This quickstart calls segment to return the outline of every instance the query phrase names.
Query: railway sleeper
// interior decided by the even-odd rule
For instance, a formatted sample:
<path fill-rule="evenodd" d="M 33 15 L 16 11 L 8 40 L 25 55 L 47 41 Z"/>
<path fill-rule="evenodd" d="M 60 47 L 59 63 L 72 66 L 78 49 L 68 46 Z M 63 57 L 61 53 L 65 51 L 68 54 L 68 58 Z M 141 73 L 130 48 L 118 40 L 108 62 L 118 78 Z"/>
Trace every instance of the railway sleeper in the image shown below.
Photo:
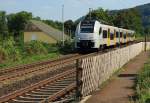
<path fill-rule="evenodd" d="M 57 85 L 61 84 L 65 84 L 70 82 L 74 82 L 76 80 L 72 78 L 71 79 L 67 79 L 63 81 L 61 80 L 62 81 L 58 81 L 53 85 L 56 85 L 59 84 Z"/>
<path fill-rule="evenodd" d="M 26 93 L 25 95 L 33 97 L 49 97 L 51 95 L 41 94 L 43 95 L 37 94 L 32 94 Z"/>
<path fill-rule="evenodd" d="M 53 90 L 41 89 L 37 91 L 44 92 L 54 92 L 54 90 L 52 91 Z"/>
<path fill-rule="evenodd" d="M 27 101 L 21 100 L 13 99 L 11 103 L 41 103 L 38 101 Z"/>
<path fill-rule="evenodd" d="M 76 82 L 74 81 L 63 81 L 65 82 L 57 83 L 56 83 L 52 85 L 47 86 L 45 86 L 50 88 L 51 87 L 58 87 L 62 86 L 60 87 L 67 86 L 70 84 Z"/>
<path fill-rule="evenodd" d="M 56 92 L 62 89 L 62 88 L 57 89 L 45 88 L 47 89 L 43 89 L 43 90 L 48 91 L 52 93 Z M 43 92 L 44 92 L 45 91 L 43 91 Z"/>
<path fill-rule="evenodd" d="M 52 84 L 54 85 L 57 84 L 55 85 L 60 84 L 61 84 L 65 82 L 75 81 L 72 79 L 68 79 L 64 78 L 63 80 L 58 80 L 54 83 L 56 84 Z"/>
<path fill-rule="evenodd" d="M 37 98 L 26 96 L 19 96 L 17 100 L 24 100 L 31 101 L 29 100 L 34 101 L 41 101 L 46 98 L 37 97 L 39 98 Z"/>
<path fill-rule="evenodd" d="M 47 90 L 48 91 L 59 90 L 66 87 L 66 86 L 62 87 L 41 87 L 40 90 L 39 89 L 37 90 L 34 91 Z"/>
<path fill-rule="evenodd" d="M 65 87 L 74 82 L 72 81 L 73 82 L 64 83 L 51 85 L 42 87 L 40 88 L 42 89 L 46 88 L 44 89 L 49 88 L 53 88 L 51 89 L 56 88 Z"/>
<path fill-rule="evenodd" d="M 54 91 L 53 90 L 55 91 L 56 90 L 58 91 L 64 88 L 62 87 L 48 87 L 50 88 L 46 87 L 45 90 L 50 90 Z"/>
<path fill-rule="evenodd" d="M 50 95 L 30 95 L 29 97 L 33 98 L 37 98 L 44 99 L 48 98 Z"/>
<path fill-rule="evenodd" d="M 75 93 L 73 92 L 68 93 L 68 94 L 64 95 L 64 96 L 57 99 L 55 102 L 52 103 L 71 103 L 69 102 L 71 100 L 72 101 L 75 100 Z M 69 101 L 68 101 L 69 100 Z M 67 101 L 68 101 L 68 102 Z"/>
<path fill-rule="evenodd" d="M 32 94 L 36 94 L 40 95 L 44 94 L 43 95 L 47 94 L 45 95 L 52 95 L 54 93 L 59 91 L 60 90 L 62 90 L 60 89 L 58 90 L 54 90 L 53 92 L 44 92 L 36 91 L 32 91 Z"/>

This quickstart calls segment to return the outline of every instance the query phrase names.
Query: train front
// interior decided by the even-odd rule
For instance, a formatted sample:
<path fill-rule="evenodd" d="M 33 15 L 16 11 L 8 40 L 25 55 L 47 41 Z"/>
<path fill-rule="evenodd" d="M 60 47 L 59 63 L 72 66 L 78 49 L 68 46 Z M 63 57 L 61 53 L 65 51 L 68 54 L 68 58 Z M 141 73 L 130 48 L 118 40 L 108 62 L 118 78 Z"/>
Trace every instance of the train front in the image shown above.
<path fill-rule="evenodd" d="M 81 50 L 94 49 L 95 47 L 95 39 L 96 37 L 94 31 L 96 21 L 91 21 L 93 20 L 89 21 L 90 20 L 86 21 L 81 21 L 78 25 L 76 30 L 76 34 L 74 35 L 76 35 L 75 40 L 75 48 L 79 50 Z"/>

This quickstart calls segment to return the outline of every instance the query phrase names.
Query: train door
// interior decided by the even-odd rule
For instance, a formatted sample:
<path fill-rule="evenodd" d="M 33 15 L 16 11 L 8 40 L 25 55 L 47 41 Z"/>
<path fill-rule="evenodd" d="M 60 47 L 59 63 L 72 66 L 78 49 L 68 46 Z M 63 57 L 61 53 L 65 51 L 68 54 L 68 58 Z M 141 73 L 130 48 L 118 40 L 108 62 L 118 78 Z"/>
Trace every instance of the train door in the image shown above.
<path fill-rule="evenodd" d="M 108 29 L 107 38 L 107 46 L 110 46 L 110 29 Z"/>
<path fill-rule="evenodd" d="M 114 45 L 116 45 L 116 30 L 114 28 Z"/>
<path fill-rule="evenodd" d="M 127 44 L 129 40 L 128 31 L 126 33 L 126 42 Z"/>

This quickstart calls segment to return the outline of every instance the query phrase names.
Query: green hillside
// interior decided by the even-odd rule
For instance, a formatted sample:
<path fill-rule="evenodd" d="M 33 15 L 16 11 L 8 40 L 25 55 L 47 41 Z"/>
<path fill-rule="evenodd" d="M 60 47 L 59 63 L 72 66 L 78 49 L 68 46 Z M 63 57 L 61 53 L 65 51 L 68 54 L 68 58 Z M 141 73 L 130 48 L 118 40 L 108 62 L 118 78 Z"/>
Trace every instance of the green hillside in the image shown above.
<path fill-rule="evenodd" d="M 135 9 L 140 13 L 142 19 L 142 23 L 144 27 L 146 27 L 150 26 L 150 3 L 149 3 L 147 4 L 146 4 L 138 6 L 132 8 L 119 10 L 112 10 L 111 9 L 110 14 L 113 15 L 119 12 L 126 11 L 127 11 L 134 8 Z"/>
<path fill-rule="evenodd" d="M 149 26 L 150 26 L 150 3 L 148 4 L 147 4 L 135 7 L 140 13 L 142 15 L 142 19 L 143 25 L 144 27 Z"/>

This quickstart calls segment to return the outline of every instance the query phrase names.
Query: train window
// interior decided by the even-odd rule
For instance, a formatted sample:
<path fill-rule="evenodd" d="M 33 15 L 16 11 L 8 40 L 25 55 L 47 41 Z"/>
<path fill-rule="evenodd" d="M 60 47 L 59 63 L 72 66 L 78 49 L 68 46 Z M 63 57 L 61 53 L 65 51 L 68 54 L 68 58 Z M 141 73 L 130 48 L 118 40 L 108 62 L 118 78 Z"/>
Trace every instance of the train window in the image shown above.
<path fill-rule="evenodd" d="M 84 33 L 93 33 L 94 29 L 95 28 L 90 28 L 86 27 L 88 28 L 84 27 L 86 28 L 81 28 L 81 31 L 79 32 Z"/>
<path fill-rule="evenodd" d="M 130 34 L 129 32 L 128 37 L 131 37 L 131 33 Z"/>
<path fill-rule="evenodd" d="M 101 26 L 99 30 L 99 36 L 101 34 L 102 30 Z"/>
<path fill-rule="evenodd" d="M 123 34 L 124 33 L 120 32 L 120 38 L 122 38 Z"/>
<path fill-rule="evenodd" d="M 103 30 L 103 38 L 107 38 L 107 30 Z"/>
<path fill-rule="evenodd" d="M 114 34 L 112 33 L 110 33 L 110 40 L 113 40 L 114 38 Z"/>
<path fill-rule="evenodd" d="M 120 37 L 119 36 L 119 32 L 116 32 L 116 38 Z"/>
<path fill-rule="evenodd" d="M 127 36 L 125 32 L 124 34 L 124 39 L 126 39 L 126 35 Z"/>
<path fill-rule="evenodd" d="M 81 28 L 80 32 L 83 33 L 93 33 L 94 31 L 94 27 L 95 23 L 96 22 L 92 21 L 87 22 L 89 21 L 83 21 L 82 23 L 81 21 L 81 25 L 80 28 Z"/>

